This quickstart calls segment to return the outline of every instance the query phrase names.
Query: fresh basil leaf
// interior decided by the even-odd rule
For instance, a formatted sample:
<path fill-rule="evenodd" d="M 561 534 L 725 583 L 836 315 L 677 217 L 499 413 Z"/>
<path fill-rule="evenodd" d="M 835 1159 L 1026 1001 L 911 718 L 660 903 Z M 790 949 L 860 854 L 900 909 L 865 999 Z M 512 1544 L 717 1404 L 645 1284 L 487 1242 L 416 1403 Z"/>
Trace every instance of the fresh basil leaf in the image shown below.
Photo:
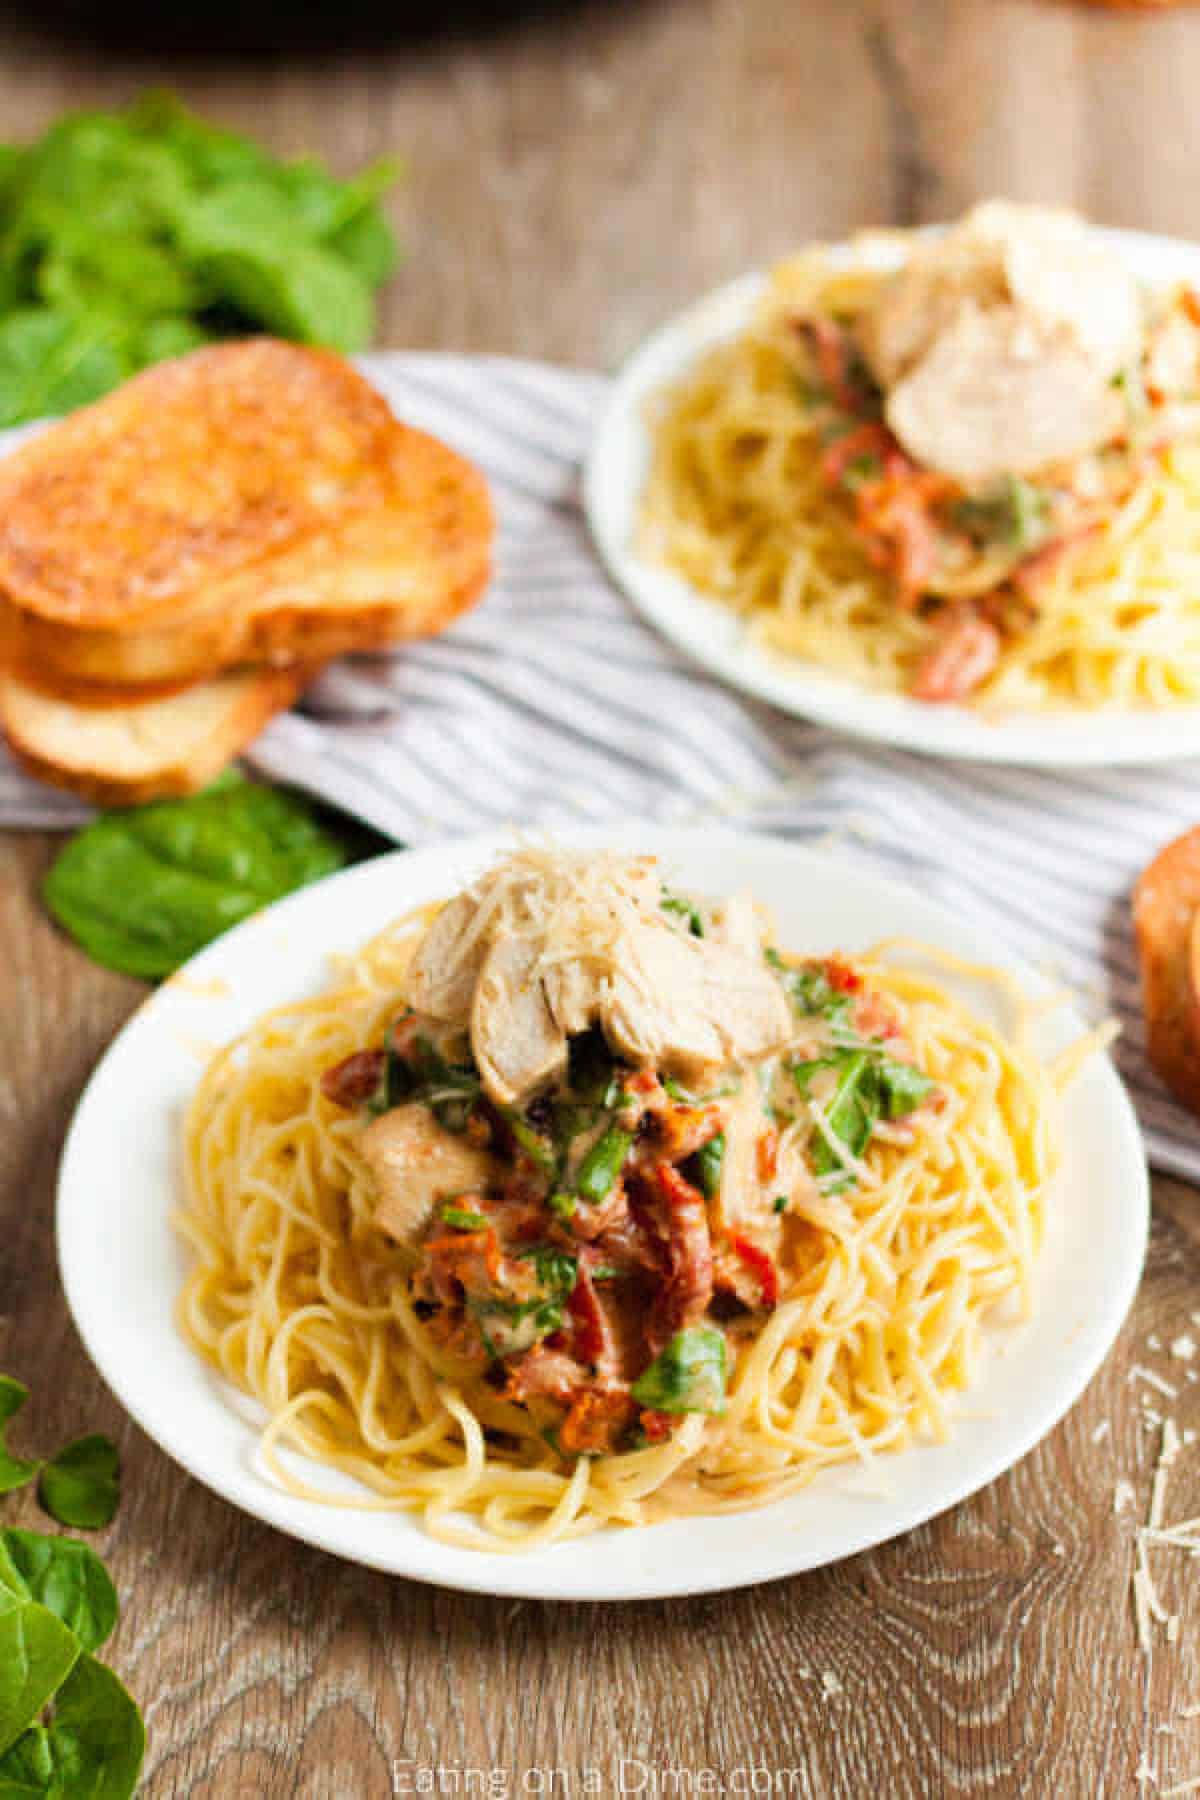
<path fill-rule="evenodd" d="M 119 1499 L 119 1454 L 114 1443 L 102 1434 L 89 1434 L 69 1443 L 42 1467 L 38 1485 L 39 1504 L 58 1522 L 79 1528 L 98 1529 L 110 1523 L 115 1514 Z"/>
<path fill-rule="evenodd" d="M 28 1389 L 14 1378 L 0 1374 L 0 1493 L 10 1492 L 28 1483 L 36 1475 L 39 1464 L 16 1457 L 5 1446 L 5 1431 L 8 1423 L 23 1406 L 28 1398 Z"/>
<path fill-rule="evenodd" d="M 699 1412 L 718 1415 L 726 1410 L 727 1348 L 724 1333 L 713 1327 L 694 1327 L 677 1332 L 664 1349 L 632 1385 L 632 1397 L 645 1408 L 668 1413 Z"/>
<path fill-rule="evenodd" d="M 0 1755 L 36 1720 L 82 1654 L 79 1639 L 50 1609 L 18 1595 L 0 1584 Z"/>
<path fill-rule="evenodd" d="M 62 851 L 43 882 L 43 898 L 52 915 L 98 963 L 126 973 L 152 979 L 166 975 L 226 929 L 273 900 L 343 866 L 344 852 L 334 837 L 318 825 L 304 800 L 231 774 L 196 796 L 108 813 L 83 830 Z"/>
<path fill-rule="evenodd" d="M 74 1634 L 85 1650 L 95 1651 L 109 1638 L 118 1618 L 117 1592 L 102 1562 L 88 1546 L 75 1539 L 11 1528 L 0 1533 L 0 1583 L 11 1589 L 15 1583 L 26 1596 L 54 1613 Z"/>
<path fill-rule="evenodd" d="M 18 1796 L 44 1796 L 59 1800 L 128 1800 L 135 1792 L 145 1752 L 145 1730 L 139 1709 L 116 1674 L 85 1652 L 81 1654 L 54 1697 L 52 1714 L 47 1724 L 32 1724 L 0 1759 L 0 1800 Z"/>

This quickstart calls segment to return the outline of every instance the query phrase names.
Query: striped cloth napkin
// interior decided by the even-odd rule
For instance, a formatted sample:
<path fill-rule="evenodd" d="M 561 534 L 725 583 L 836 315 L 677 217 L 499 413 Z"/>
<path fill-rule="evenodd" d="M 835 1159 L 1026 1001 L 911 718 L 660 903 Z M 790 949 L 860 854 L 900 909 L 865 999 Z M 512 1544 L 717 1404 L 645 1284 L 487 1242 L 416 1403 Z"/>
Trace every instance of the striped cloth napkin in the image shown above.
<path fill-rule="evenodd" d="M 715 817 L 807 843 L 830 840 L 936 896 L 1073 989 L 1092 1017 L 1114 1011 L 1125 1027 L 1116 1055 L 1139 1109 L 1149 1153 L 1157 1165 L 1200 1182 L 1200 1125 L 1171 1102 L 1146 1066 L 1127 898 L 1135 875 L 1159 846 L 1200 817 L 1200 761 L 1147 769 L 1056 774 L 932 760 L 861 745 L 749 701 L 697 671 L 644 626 L 606 580 L 591 549 L 578 500 L 579 466 L 606 389 L 600 376 L 500 358 L 389 354 L 365 358 L 362 365 L 403 417 L 440 435 L 483 467 L 494 486 L 501 524 L 497 577 L 484 604 L 440 638 L 381 656 L 349 658 L 330 669 L 297 710 L 272 722 L 248 759 L 264 774 L 305 787 L 410 845 L 516 822 L 542 826 L 633 817 L 678 823 Z M 26 778 L 0 755 L 0 824 L 68 827 L 87 810 Z"/>

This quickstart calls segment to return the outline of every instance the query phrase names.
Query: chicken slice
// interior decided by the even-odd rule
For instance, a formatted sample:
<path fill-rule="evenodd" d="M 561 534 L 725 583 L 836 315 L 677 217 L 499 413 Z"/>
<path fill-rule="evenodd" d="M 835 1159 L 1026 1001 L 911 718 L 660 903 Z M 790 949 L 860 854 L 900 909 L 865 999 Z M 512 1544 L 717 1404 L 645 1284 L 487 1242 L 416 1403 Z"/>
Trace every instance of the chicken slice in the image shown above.
<path fill-rule="evenodd" d="M 485 1092 L 501 1107 L 514 1104 L 566 1069 L 567 1037 L 550 1010 L 539 968 L 543 948 L 539 938 L 507 935 L 494 941 L 478 976 L 470 1018 L 471 1046 Z"/>
<path fill-rule="evenodd" d="M 778 1184 L 764 1184 L 760 1172 L 759 1142 L 772 1125 L 763 1103 L 756 1074 L 744 1075 L 737 1093 L 724 1102 L 724 1146 L 718 1191 L 709 1201 L 710 1222 L 715 1236 L 751 1233 L 774 1250 L 782 1230 L 782 1219 L 773 1211 Z"/>
<path fill-rule="evenodd" d="M 458 1028 L 465 1028 L 469 1020 L 473 993 L 489 946 L 485 934 L 478 935 L 472 943 L 467 940 L 480 906 L 480 898 L 470 889 L 449 900 L 440 910 L 420 941 L 407 973 L 406 997 L 414 1009 Z"/>
<path fill-rule="evenodd" d="M 902 380 L 955 324 L 964 309 L 1011 305 L 1048 340 L 1061 337 L 1092 363 L 1098 379 L 1105 380 L 1137 356 L 1142 332 L 1142 307 L 1136 281 L 1127 266 L 1079 216 L 1068 211 L 996 201 L 980 205 L 942 235 L 919 241 L 905 264 L 886 285 L 861 328 L 862 345 L 877 379 L 886 390 Z"/>
<path fill-rule="evenodd" d="M 622 933 L 616 968 L 600 1006 L 599 1020 L 613 1049 L 635 1064 L 687 1075 L 760 1056 L 784 1042 L 791 1032 L 790 1010 L 780 985 L 759 958 L 714 940 L 686 937 L 649 920 Z"/>
<path fill-rule="evenodd" d="M 493 1158 L 464 1139 L 445 1130 L 426 1106 L 413 1102 L 388 1111 L 365 1128 L 358 1140 L 358 1150 L 374 1179 L 378 1195 L 375 1222 L 399 1243 L 413 1243 L 439 1204 L 465 1193 L 482 1193 L 498 1176 Z"/>
<path fill-rule="evenodd" d="M 1050 343 L 1011 306 L 983 311 L 973 306 L 965 308 L 913 371 L 891 391 L 886 407 L 888 422 L 911 456 L 970 487 L 1011 474 L 1032 474 L 1057 461 L 1079 456 L 1118 433 L 1122 419 L 1119 396 L 1080 349 L 1061 337 Z"/>
<path fill-rule="evenodd" d="M 543 990 L 552 1015 L 560 1030 L 569 1037 L 585 1032 L 596 1019 L 603 987 L 603 978 L 577 954 L 560 960 L 548 962 L 543 971 Z"/>
<path fill-rule="evenodd" d="M 749 956 L 761 956 L 764 932 L 758 908 L 753 896 L 748 889 L 741 889 L 731 896 L 720 909 L 710 929 L 709 937 L 739 950 Z"/>

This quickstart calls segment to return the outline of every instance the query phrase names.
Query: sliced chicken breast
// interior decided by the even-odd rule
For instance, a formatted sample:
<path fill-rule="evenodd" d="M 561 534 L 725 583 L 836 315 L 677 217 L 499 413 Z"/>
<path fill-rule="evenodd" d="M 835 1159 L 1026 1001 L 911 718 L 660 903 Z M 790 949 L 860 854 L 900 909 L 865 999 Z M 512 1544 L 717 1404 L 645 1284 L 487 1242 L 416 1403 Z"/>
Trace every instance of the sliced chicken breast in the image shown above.
<path fill-rule="evenodd" d="M 468 1141 L 443 1129 L 426 1106 L 415 1102 L 384 1113 L 363 1131 L 358 1141 L 359 1152 L 373 1176 L 378 1194 L 375 1222 L 398 1242 L 413 1243 L 439 1205 L 466 1193 L 482 1193 L 497 1176 L 493 1159 Z"/>

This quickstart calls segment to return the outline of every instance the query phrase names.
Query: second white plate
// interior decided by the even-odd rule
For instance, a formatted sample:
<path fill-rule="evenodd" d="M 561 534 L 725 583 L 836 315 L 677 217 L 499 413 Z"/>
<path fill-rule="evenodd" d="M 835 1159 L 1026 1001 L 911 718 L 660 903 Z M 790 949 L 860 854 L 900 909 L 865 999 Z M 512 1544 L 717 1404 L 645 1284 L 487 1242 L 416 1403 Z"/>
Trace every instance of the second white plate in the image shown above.
<path fill-rule="evenodd" d="M 731 685 L 790 712 L 854 735 L 936 755 L 1058 767 L 1149 763 L 1200 753 L 1200 706 L 1156 712 L 1123 708 L 1010 713 L 991 719 L 962 706 L 935 706 L 871 690 L 800 659 L 782 658 L 750 640 L 741 618 L 664 567 L 638 555 L 634 543 L 638 508 L 650 460 L 649 406 L 654 396 L 714 344 L 734 336 L 747 325 L 766 278 L 754 273 L 708 296 L 653 335 L 619 374 L 595 438 L 585 477 L 585 503 L 594 538 L 610 573 L 645 617 L 685 654 Z M 1102 232 L 1139 278 L 1155 285 L 1181 280 L 1200 282 L 1200 246 L 1136 233 Z M 879 244 L 868 253 L 847 244 L 841 254 L 882 267 L 898 261 L 900 252 Z"/>

